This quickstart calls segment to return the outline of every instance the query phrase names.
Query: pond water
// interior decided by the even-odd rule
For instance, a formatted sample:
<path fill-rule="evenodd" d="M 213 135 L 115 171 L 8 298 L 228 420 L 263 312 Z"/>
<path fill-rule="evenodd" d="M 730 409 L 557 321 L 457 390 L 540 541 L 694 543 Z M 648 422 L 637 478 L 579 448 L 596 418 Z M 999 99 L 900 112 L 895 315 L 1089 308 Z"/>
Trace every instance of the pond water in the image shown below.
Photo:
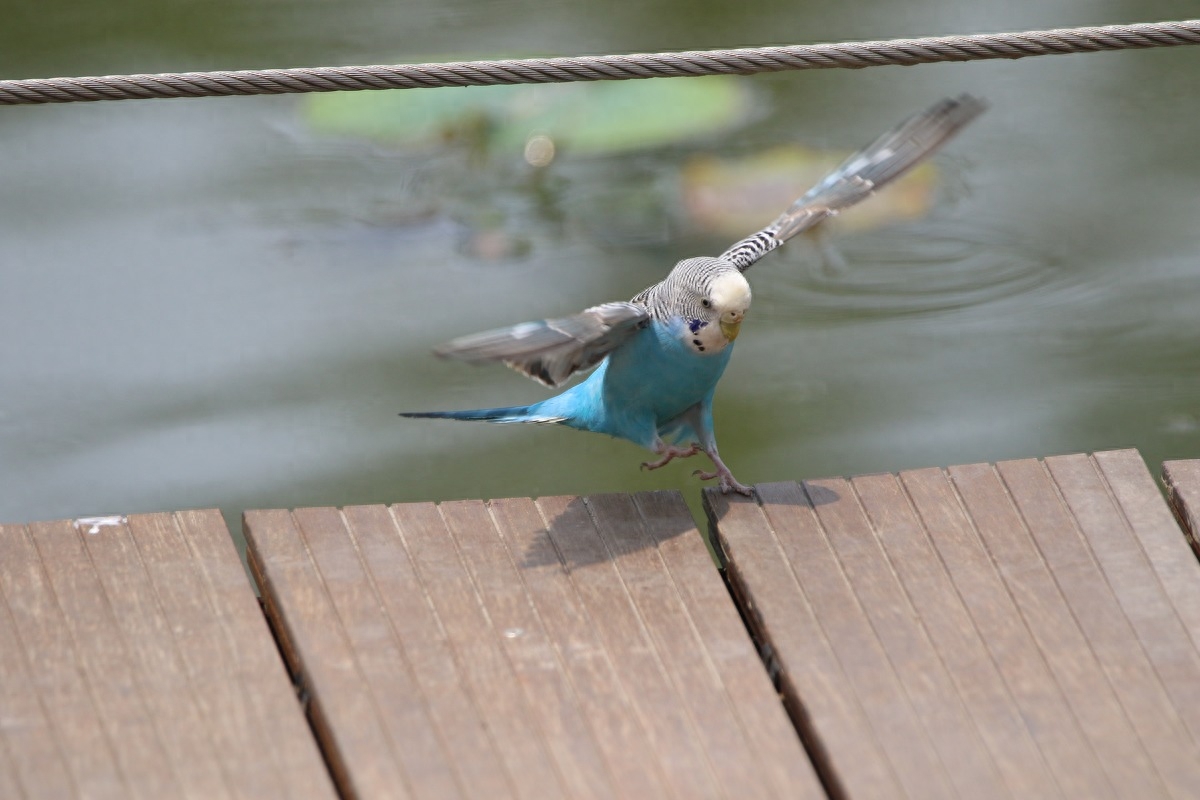
<path fill-rule="evenodd" d="M 548 393 L 512 371 L 435 361 L 431 347 L 459 335 L 630 297 L 686 256 L 720 253 L 734 238 L 688 216 L 685 178 L 702 158 L 729 164 L 786 145 L 845 152 L 938 98 L 969 90 L 992 108 L 937 157 L 934 190 L 920 213 L 869 225 L 832 227 L 820 242 L 795 241 L 748 272 L 755 300 L 715 404 L 721 453 L 742 482 L 782 480 L 1137 446 L 1150 463 L 1200 454 L 1200 47 L 952 65 L 822 71 L 736 78 L 753 102 L 724 128 L 662 144 L 607 153 L 560 153 L 547 167 L 530 167 L 517 147 L 478 152 L 461 141 L 407 148 L 312 127 L 305 97 L 148 101 L 0 109 L 0 520 L 15 521 L 190 507 L 220 507 L 234 524 L 243 508 L 680 488 L 694 504 L 699 486 L 688 461 L 648 474 L 634 445 L 568 430 L 399 419 L 397 411 L 521 404 Z M 0 77 L 14 78 L 178 70 L 382 63 L 476 57 L 625 52 L 851 40 L 1176 19 L 1195 16 L 1194 3 L 1015 3 L 969 9 L 944 1 L 589 4 L 464 0 L 404 2 L 49 2 L 19 10 L 0 30 Z"/>

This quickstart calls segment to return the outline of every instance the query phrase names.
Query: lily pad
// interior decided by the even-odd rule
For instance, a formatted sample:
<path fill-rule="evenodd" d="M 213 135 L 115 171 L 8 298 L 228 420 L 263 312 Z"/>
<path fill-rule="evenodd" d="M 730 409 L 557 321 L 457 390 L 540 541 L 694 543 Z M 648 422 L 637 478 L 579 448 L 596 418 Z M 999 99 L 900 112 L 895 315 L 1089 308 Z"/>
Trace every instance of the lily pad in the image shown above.
<path fill-rule="evenodd" d="M 726 130 L 749 119 L 752 98 L 745 82 L 729 76 L 530 85 L 345 92 L 311 95 L 304 104 L 304 117 L 315 130 L 326 133 L 357 136 L 399 147 L 425 147 L 448 141 L 480 142 L 490 150 L 523 153 L 532 137 L 547 137 L 555 150 L 587 155 L 609 154 L 658 147 Z"/>
<path fill-rule="evenodd" d="M 849 153 L 822 152 L 797 145 L 783 145 L 741 158 L 722 158 L 710 155 L 695 156 L 685 164 L 682 175 L 682 195 L 688 218 L 695 227 L 726 237 L 738 238 L 761 228 L 775 218 L 797 198 L 839 164 Z M 937 169 L 931 162 L 924 162 L 875 196 L 839 215 L 834 222 L 852 229 L 871 228 L 924 216 L 933 205 L 937 184 Z"/>

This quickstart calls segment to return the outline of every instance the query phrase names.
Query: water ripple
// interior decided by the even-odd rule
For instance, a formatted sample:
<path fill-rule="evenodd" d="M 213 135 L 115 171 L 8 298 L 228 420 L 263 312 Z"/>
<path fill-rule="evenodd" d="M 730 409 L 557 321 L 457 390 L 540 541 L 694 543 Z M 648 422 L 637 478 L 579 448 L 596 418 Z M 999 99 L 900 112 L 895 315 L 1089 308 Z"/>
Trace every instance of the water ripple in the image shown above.
<path fill-rule="evenodd" d="M 818 238 L 810 240 L 808 253 L 793 271 L 771 288 L 771 296 L 787 301 L 766 310 L 766 318 L 791 316 L 797 304 L 805 309 L 805 317 L 830 319 L 924 315 L 975 307 L 1034 292 L 1060 279 L 1058 258 L 1002 231 L 965 227 L 959 223 L 928 223 L 859 235 L 836 242 Z"/>

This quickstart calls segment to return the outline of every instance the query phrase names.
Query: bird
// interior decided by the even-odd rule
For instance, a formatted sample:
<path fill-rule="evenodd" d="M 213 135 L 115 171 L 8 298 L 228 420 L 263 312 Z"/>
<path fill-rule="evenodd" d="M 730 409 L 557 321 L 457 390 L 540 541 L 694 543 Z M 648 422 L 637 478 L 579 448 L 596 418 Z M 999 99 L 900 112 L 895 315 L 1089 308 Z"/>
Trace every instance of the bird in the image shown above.
<path fill-rule="evenodd" d="M 629 440 L 658 457 L 641 465 L 651 471 L 676 460 L 705 453 L 714 469 L 694 471 L 703 480 L 716 480 L 720 492 L 752 495 L 752 489 L 738 481 L 719 454 L 713 421 L 713 398 L 750 306 L 752 293 L 744 274 L 749 267 L 793 237 L 865 199 L 922 161 L 986 109 L 986 103 L 970 94 L 963 94 L 940 101 L 900 123 L 848 158 L 805 193 L 767 227 L 737 242 L 718 257 L 696 257 L 679 261 L 663 280 L 645 289 L 626 302 L 607 302 L 564 317 L 530 322 L 457 338 L 434 349 L 435 356 L 475 364 L 500 362 L 549 387 L 560 388 L 574 375 L 596 367 L 586 379 L 547 399 L 530 405 L 453 411 L 404 412 L 403 417 L 514 423 L 555 424 Z"/>

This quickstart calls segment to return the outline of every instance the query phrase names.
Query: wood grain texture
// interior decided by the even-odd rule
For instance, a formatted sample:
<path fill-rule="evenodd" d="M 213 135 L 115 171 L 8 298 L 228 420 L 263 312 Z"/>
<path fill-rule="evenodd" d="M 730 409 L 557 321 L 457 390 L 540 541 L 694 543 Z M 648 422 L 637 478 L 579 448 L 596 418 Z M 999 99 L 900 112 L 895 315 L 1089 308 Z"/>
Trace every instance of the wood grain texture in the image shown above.
<path fill-rule="evenodd" d="M 1186 540 L 1168 507 L 1162 500 L 1162 495 L 1152 476 L 1135 450 L 1121 450 L 1094 454 L 1093 460 L 1137 539 L 1191 639 L 1194 648 L 1200 651 L 1200 562 L 1188 548 Z"/>
<path fill-rule="evenodd" d="M 18 791 L 10 797 L 333 797 L 333 788 L 231 539 L 218 511 L 198 511 L 114 518 L 106 525 L 77 525 L 69 521 L 0 527 L 0 687 L 0 751 L 9 754 Z"/>
<path fill-rule="evenodd" d="M 1195 563 L 1177 526 L 1174 531 L 1175 551 L 1182 563 L 1163 563 L 1170 560 L 1171 533 L 1163 527 L 1161 514 L 1138 519 L 1135 508 L 1147 513 L 1156 507 L 1148 501 L 1142 476 L 1150 477 L 1143 464 L 1140 471 L 1130 468 L 1127 458 L 1110 459 L 1099 453 L 1092 459 L 1085 456 L 1065 456 L 1046 459 L 1046 464 L 1150 660 L 1154 664 L 1175 707 L 1196 742 L 1200 742 L 1200 656 L 1183 620 L 1192 616 L 1192 609 L 1179 608 L 1174 597 L 1191 595 L 1186 577 Z M 1169 521 L 1170 513 L 1150 479 L 1149 488 Z M 1123 474 L 1131 483 L 1122 486 L 1109 480 L 1110 469 L 1114 477 Z"/>
<path fill-rule="evenodd" d="M 1009 470 L 1007 483 L 1001 480 L 1000 473 L 988 464 L 951 468 L 950 475 L 979 535 L 1042 656 L 1069 709 L 1117 796 L 1125 797 L 1146 792 L 1162 795 L 1166 790 L 1114 692 L 1089 643 L 1078 626 L 1050 571 L 1025 525 L 1016 499 L 1032 492 L 1016 470 Z M 1071 525 L 1057 532 L 1060 537 L 1074 535 Z M 1015 466 L 1038 466 L 1036 461 Z"/>
<path fill-rule="evenodd" d="M 810 760 L 800 756 L 797 734 L 787 717 L 757 653 L 718 573 L 714 570 L 699 531 L 690 526 L 680 532 L 680 522 L 692 519 L 682 497 L 676 491 L 635 494 L 635 501 L 647 531 L 653 539 L 715 668 L 731 700 L 749 745 L 777 797 L 820 797 L 823 792 Z"/>
<path fill-rule="evenodd" d="M 327 681 L 349 680 L 350 684 L 336 684 L 339 718 L 328 722 L 335 729 L 352 722 L 359 733 L 373 732 L 368 741 L 345 742 L 350 771 L 361 771 L 366 763 L 378 770 L 376 780 L 382 781 L 358 792 L 363 796 L 373 796 L 378 792 L 395 792 L 395 776 L 386 775 L 383 762 L 393 762 L 401 768 L 403 785 L 414 797 L 462 797 L 451 765 L 448 744 L 429 731 L 436 730 L 387 617 L 380 613 L 380 601 L 339 510 L 330 508 L 298 509 L 293 515 L 337 617 L 332 624 L 342 627 L 346 650 L 337 651 L 356 665 L 356 671 L 326 675 Z M 364 724 L 357 716 L 367 707 L 378 721 L 378 729 Z M 322 699 L 320 705 L 326 709 L 335 704 Z"/>
<path fill-rule="evenodd" d="M 1033 460 L 998 463 L 997 469 L 1008 487 L 1042 556 L 1116 696 L 1173 797 L 1189 797 L 1200 784 L 1200 752 L 1180 718 L 1092 552 L 1073 519 L 1045 465 Z"/>
<path fill-rule="evenodd" d="M 309 711 L 324 746 L 325 755 L 343 792 L 362 798 L 386 791 L 397 797 L 410 796 L 407 779 L 391 752 L 391 745 L 352 647 L 314 556 L 310 552 L 299 522 L 286 511 L 246 512 L 245 519 L 249 552 L 257 574 L 265 575 L 264 597 L 270 596 L 269 608 L 277 609 L 285 605 L 292 611 L 284 626 L 289 655 L 304 684 L 332 687 L 328 694 L 311 694 Z M 321 659 L 304 659 L 300 655 L 311 651 L 323 654 Z M 269 562 L 263 554 L 270 553 Z"/>
<path fill-rule="evenodd" d="M 917 716 L 913 712 L 912 705 L 845 576 L 807 490 L 795 484 L 767 484 L 759 489 L 764 511 L 799 582 L 804 586 L 810 603 L 830 643 L 908 797 L 943 797 L 952 795 L 951 785 L 938 755 Z M 852 497 L 845 504 L 822 502 L 826 519 L 837 511 L 828 508 L 834 504 L 853 512 Z"/>
<path fill-rule="evenodd" d="M 402 543 L 397 521 L 384 506 L 346 507 L 343 513 L 353 542 L 376 589 L 382 608 L 403 655 L 403 661 L 392 665 L 395 671 L 407 666 L 426 706 L 432 726 L 427 732 L 443 744 L 463 795 L 467 797 L 513 797 L 514 791 L 498 753 L 470 694 L 463 690 L 460 672 L 447 634 L 433 610 L 430 600 Z M 464 751 L 471 753 L 471 758 L 459 758 L 457 754 Z M 388 691 L 396 691 L 400 685 L 396 684 Z"/>
<path fill-rule="evenodd" d="M 182 786 L 173 763 L 169 761 L 161 737 L 161 720 L 157 719 L 140 684 L 138 667 L 119 633 L 110 607 L 83 544 L 81 533 L 68 521 L 28 525 L 37 560 L 45 567 L 50 590 L 60 610 L 64 631 L 73 644 L 77 655 L 76 666 L 81 671 L 115 755 L 117 768 L 125 778 L 130 797 L 159 797 L 180 794 Z M 111 536 L 122 526 L 111 526 L 102 529 L 97 535 Z"/>
<path fill-rule="evenodd" d="M 944 665 L 937 654 L 885 556 L 876 531 L 848 480 L 827 480 L 804 484 L 809 497 L 836 496 L 847 501 L 814 505 L 821 530 L 841 568 L 858 607 L 887 659 L 886 670 L 893 672 L 909 701 L 906 712 L 912 715 L 912 708 L 927 708 L 929 713 L 917 718 L 955 792 L 960 796 L 999 797 L 1007 795 L 990 752 L 985 746 Z"/>
<path fill-rule="evenodd" d="M 180 797 L 231 797 L 230 784 L 223 773 L 221 759 L 213 743 L 182 657 L 173 639 L 171 625 L 159 604 L 157 593 L 136 546 L 132 531 L 126 526 L 112 526 L 81 537 L 87 557 L 101 586 L 88 586 L 86 602 L 96 603 L 96 597 L 103 597 L 114 624 L 108 644 L 122 644 L 123 660 L 150 717 L 156 721 L 155 734 L 176 780 Z M 42 550 L 44 561 L 61 557 L 61 551 Z"/>
<path fill-rule="evenodd" d="M 973 621 L 1005 680 L 1060 788 L 1068 796 L 1111 796 L 1111 790 L 1078 726 L 981 542 L 947 475 L 940 470 L 924 470 L 900 475 Z"/>
<path fill-rule="evenodd" d="M 470 692 L 519 797 L 567 797 L 562 777 L 521 691 L 518 678 L 500 642 L 506 633 L 493 627 L 485 605 L 458 551 L 445 519 L 436 506 L 423 504 L 393 507 L 392 512 L 403 534 L 405 547 L 454 650 L 466 690 Z"/>
<path fill-rule="evenodd" d="M 173 529 L 173 536 L 136 536 L 139 545 L 164 605 L 172 610 L 173 628 L 199 697 L 203 698 L 210 726 L 222 748 L 222 758 L 238 786 L 237 794 L 248 796 L 328 797 L 334 792 L 328 771 L 304 718 L 303 710 L 257 598 L 250 589 L 246 573 L 220 514 L 214 511 L 186 511 L 173 514 L 173 526 L 160 515 L 136 515 L 129 518 L 131 529 Z M 163 557 L 154 557 L 145 543 L 171 548 Z M 219 676 L 237 675 L 232 692 Z"/>
<path fill-rule="evenodd" d="M 0 657 L 4 672 L 0 687 L 5 718 L 13 720 L 2 728 L 7 750 L 12 754 L 16 780 L 27 797 L 83 797 L 118 798 L 127 795 L 124 777 L 118 769 L 115 756 L 86 683 L 80 673 L 77 654 L 28 531 L 22 526 L 0 525 L 0 587 L 7 607 L 0 617 Z"/>
<path fill-rule="evenodd" d="M 894 475 L 759 485 L 755 501 L 707 492 L 705 498 L 743 614 L 776 659 L 786 702 L 828 787 L 847 797 L 1192 797 L 1200 783 L 1195 716 L 1200 706 L 1194 627 L 1200 602 L 1200 569 L 1135 451 L 908 471 Z"/>
<path fill-rule="evenodd" d="M 520 691 L 531 723 L 539 730 L 568 795 L 575 797 L 608 797 L 614 792 L 611 779 L 592 732 L 579 705 L 555 644 L 550 638 L 497 531 L 487 506 L 477 500 L 442 503 L 439 508 L 485 609 L 491 629 L 490 636 L 497 642 L 512 672 L 516 684 L 505 687 L 504 692 Z M 521 524 L 512 517 L 517 510 L 510 506 L 506 515 L 501 503 L 506 525 Z M 539 515 L 533 515 L 535 530 L 543 526 Z"/>
<path fill-rule="evenodd" d="M 519 582 L 524 586 L 537 617 L 554 649 L 581 713 L 590 730 L 590 738 L 603 758 L 609 776 L 601 786 L 619 797 L 660 797 L 667 794 L 664 776 L 652 756 L 647 736 L 600 634 L 558 560 L 545 518 L 535 501 L 523 499 L 493 501 L 490 508 L 495 524 L 510 557 L 516 559 Z"/>
<path fill-rule="evenodd" d="M 691 719 L 663 663 L 663 657 L 644 625 L 583 498 L 551 497 L 537 500 L 553 550 L 533 549 L 524 552 L 528 563 L 545 563 L 561 571 L 564 564 L 574 590 L 620 680 L 620 686 L 633 714 L 629 720 L 630 738 L 622 749 L 632 751 L 631 758 L 648 757 L 653 761 L 670 796 L 681 798 L 719 797 L 722 793 Z M 642 740 L 648 743 L 645 750 L 639 749 Z"/>
<path fill-rule="evenodd" d="M 1012 797 L 1043 797 L 1056 795 L 1056 785 L 1041 754 L 1003 677 L 972 619 L 899 478 L 893 474 L 857 477 L 850 482 L 878 537 L 888 562 L 880 568 L 891 566 L 953 682 Z"/>
<path fill-rule="evenodd" d="M 742 793 L 749 797 L 764 797 L 768 790 L 717 676 L 695 631 L 694 625 L 656 550 L 648 545 L 639 514 L 632 498 L 626 495 L 601 495 L 588 497 L 588 505 L 601 536 L 613 557 L 622 581 L 655 648 L 663 655 L 662 664 L 677 691 L 677 696 L 689 712 L 695 733 L 707 753 L 709 763 L 720 787 L 726 796 Z"/>
<path fill-rule="evenodd" d="M 764 643 L 782 664 L 779 681 L 792 718 L 827 785 L 835 795 L 856 798 L 892 798 L 905 796 L 893 766 L 824 630 L 808 591 L 798 577 L 762 507 L 752 500 L 725 495 L 710 490 L 705 492 L 705 504 L 727 558 L 729 574 L 745 614 Z"/>
<path fill-rule="evenodd" d="M 401 786 L 411 797 L 821 797 L 825 795 L 679 494 L 650 495 L 472 501 L 246 513 L 247 533 L 254 572 L 261 577 L 270 615 L 309 694 L 316 728 L 344 792 L 377 797 L 383 786 Z"/>

